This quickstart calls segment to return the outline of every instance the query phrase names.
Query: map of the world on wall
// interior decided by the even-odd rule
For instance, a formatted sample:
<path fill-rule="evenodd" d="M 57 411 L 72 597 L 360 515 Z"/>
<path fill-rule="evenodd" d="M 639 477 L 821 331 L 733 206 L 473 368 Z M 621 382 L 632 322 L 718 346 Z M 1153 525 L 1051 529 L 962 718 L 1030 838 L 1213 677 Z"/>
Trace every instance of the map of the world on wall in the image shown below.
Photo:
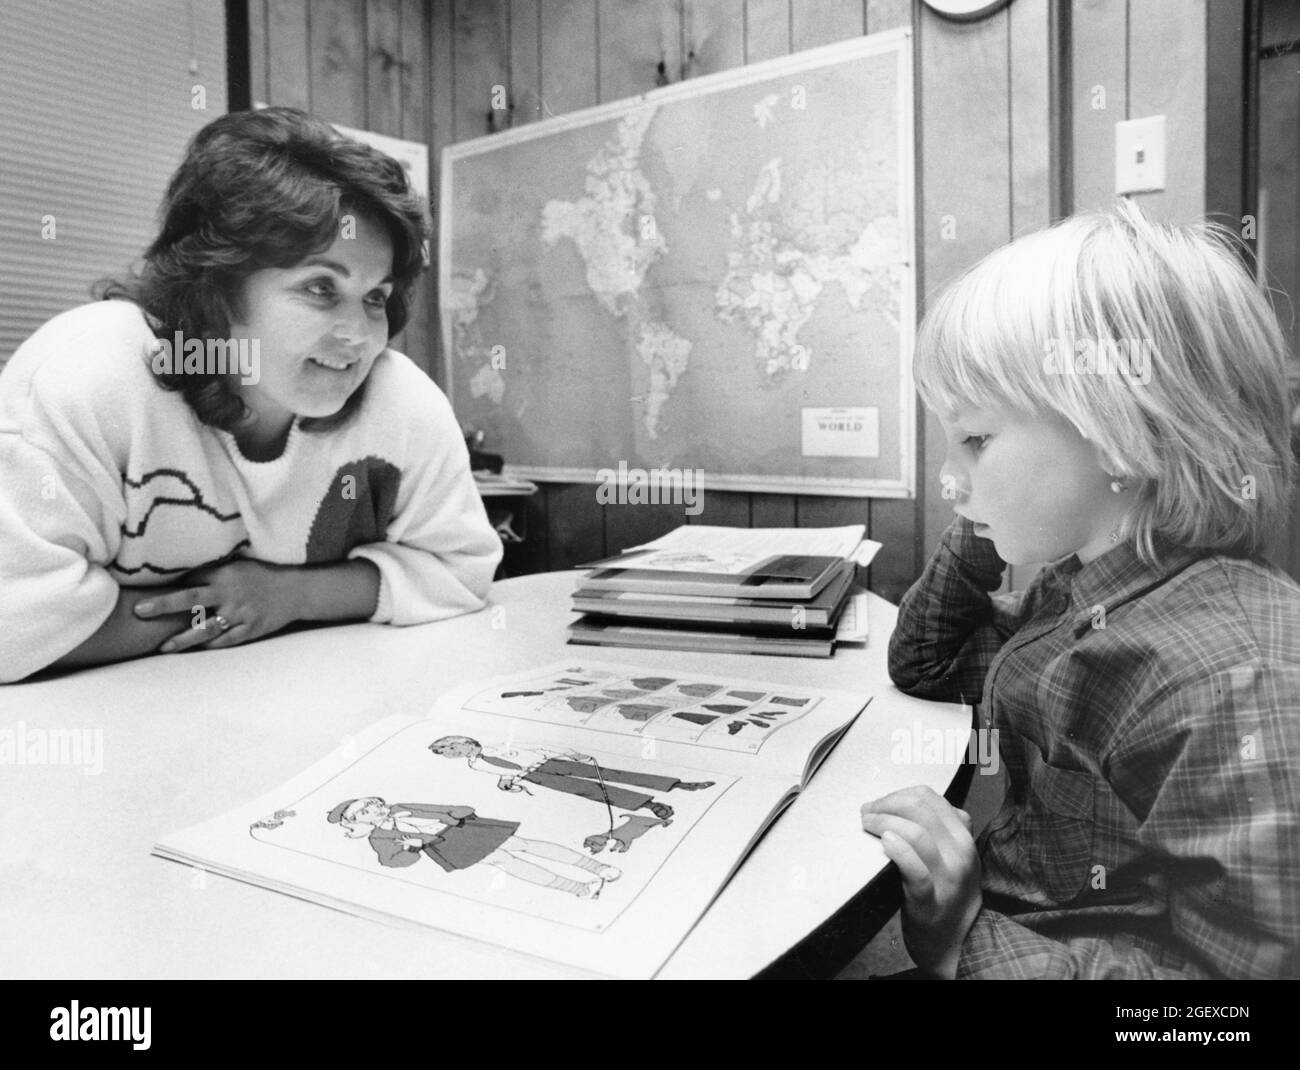
<path fill-rule="evenodd" d="M 486 448 L 503 453 L 514 472 L 532 479 L 597 482 L 599 469 L 702 469 L 706 488 L 891 497 L 914 494 L 915 400 L 909 370 L 915 323 L 911 35 L 901 29 L 676 85 L 449 147 L 444 151 L 439 267 L 449 390 L 462 426 L 486 433 Z"/>

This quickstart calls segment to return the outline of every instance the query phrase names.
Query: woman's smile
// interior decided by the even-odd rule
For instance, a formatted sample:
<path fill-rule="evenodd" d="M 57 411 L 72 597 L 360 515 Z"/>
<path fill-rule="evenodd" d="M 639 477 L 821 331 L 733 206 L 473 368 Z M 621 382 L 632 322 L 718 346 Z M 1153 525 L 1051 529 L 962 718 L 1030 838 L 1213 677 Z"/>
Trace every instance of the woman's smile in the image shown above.
<path fill-rule="evenodd" d="M 359 358 L 349 361 L 334 361 L 321 357 L 310 357 L 309 363 L 328 370 L 335 371 L 346 371 L 350 369 L 359 362 Z"/>

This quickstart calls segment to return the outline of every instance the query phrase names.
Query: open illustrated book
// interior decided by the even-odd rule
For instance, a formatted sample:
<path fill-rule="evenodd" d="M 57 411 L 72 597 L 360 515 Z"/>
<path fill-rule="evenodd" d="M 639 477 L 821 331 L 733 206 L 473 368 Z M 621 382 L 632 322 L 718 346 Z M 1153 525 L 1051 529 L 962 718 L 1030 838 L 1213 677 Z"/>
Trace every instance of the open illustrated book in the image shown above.
<path fill-rule="evenodd" d="M 434 927 L 607 975 L 652 977 L 693 927 L 764 830 L 795 796 L 869 700 L 869 696 L 614 664 L 572 660 L 458 688 L 441 697 L 427 716 L 388 718 L 271 794 L 222 816 L 166 837 L 153 848 L 158 855 L 376 920 Z"/>

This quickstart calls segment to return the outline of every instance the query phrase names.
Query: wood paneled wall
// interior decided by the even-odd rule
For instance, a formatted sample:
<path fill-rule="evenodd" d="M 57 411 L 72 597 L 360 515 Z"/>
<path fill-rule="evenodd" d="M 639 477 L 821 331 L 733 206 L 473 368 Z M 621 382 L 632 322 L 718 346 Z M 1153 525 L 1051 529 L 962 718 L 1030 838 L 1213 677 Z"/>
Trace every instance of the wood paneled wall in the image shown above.
<path fill-rule="evenodd" d="M 1259 185 L 1262 199 L 1258 207 L 1263 272 L 1292 351 L 1292 401 L 1295 405 L 1293 441 L 1300 447 L 1300 331 L 1297 318 L 1300 307 L 1300 175 L 1296 172 L 1300 154 L 1300 7 L 1291 0 L 1263 0 L 1259 52 Z M 1272 558 L 1300 580 L 1300 487 L 1292 496 L 1289 527 Z"/>
<path fill-rule="evenodd" d="M 435 187 L 443 145 L 643 92 L 664 84 L 908 24 L 916 34 L 918 141 L 918 292 L 922 301 L 965 268 L 1014 236 L 1045 226 L 1078 204 L 1106 204 L 1113 192 L 1113 124 L 1117 119 L 1162 111 L 1171 116 L 1171 191 L 1150 200 L 1159 215 L 1191 219 L 1203 210 L 1206 194 L 1206 0 L 1019 0 L 973 24 L 949 22 L 913 0 L 428 0 L 250 0 L 253 99 L 304 106 L 326 119 L 430 143 Z M 920 423 L 916 501 L 708 492 L 698 522 L 749 526 L 802 526 L 861 523 L 884 545 L 867 578 L 872 590 L 896 601 L 916 577 L 953 514 L 939 493 L 938 471 L 945 450 L 938 423 L 927 414 Z M 528 503 L 528 541 L 512 562 L 517 571 L 559 568 L 619 551 L 689 520 L 678 506 L 599 506 L 593 486 L 550 484 Z M 432 278 L 424 305 L 400 344 L 440 382 L 443 367 Z M 1009 570 L 1008 585 L 1023 586 L 1033 569 Z M 1092 108 L 1093 86 L 1106 87 L 1106 109 Z M 505 87 L 507 108 L 493 108 L 493 91 Z M 490 443 L 509 459 L 509 443 Z"/>
<path fill-rule="evenodd" d="M 1074 203 L 1077 209 L 1104 208 L 1114 201 L 1115 122 L 1161 114 L 1166 116 L 1168 190 L 1134 196 L 1142 208 L 1157 218 L 1185 223 L 1201 218 L 1206 208 L 1207 38 L 1206 0 L 1143 0 L 1138 4 L 1119 0 L 1074 0 L 1072 19 L 1072 90 Z M 1240 53 L 1234 59 L 1240 74 Z"/>

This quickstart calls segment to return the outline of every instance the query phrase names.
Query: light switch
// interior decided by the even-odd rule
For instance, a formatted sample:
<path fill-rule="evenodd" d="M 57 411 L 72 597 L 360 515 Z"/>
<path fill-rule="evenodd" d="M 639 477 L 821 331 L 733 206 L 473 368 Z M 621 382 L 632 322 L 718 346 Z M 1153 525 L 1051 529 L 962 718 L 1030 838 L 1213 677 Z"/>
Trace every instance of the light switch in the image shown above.
<path fill-rule="evenodd" d="M 1165 115 L 1158 115 L 1145 118 L 1118 122 L 1116 126 L 1116 195 L 1164 190 L 1166 186 L 1166 162 Z"/>

